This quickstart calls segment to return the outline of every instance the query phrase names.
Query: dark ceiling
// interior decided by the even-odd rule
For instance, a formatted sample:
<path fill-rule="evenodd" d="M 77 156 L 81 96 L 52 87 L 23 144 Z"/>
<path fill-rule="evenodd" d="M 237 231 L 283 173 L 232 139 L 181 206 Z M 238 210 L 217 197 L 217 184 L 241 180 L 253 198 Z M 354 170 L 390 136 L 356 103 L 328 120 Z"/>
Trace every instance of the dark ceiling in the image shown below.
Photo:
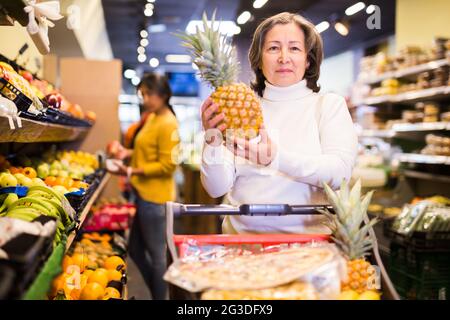
<path fill-rule="evenodd" d="M 205 9 L 209 14 L 217 7 L 218 16 L 223 20 L 235 20 L 242 11 L 247 10 L 254 14 L 254 19 L 241 26 L 242 32 L 235 37 L 242 38 L 251 38 L 257 24 L 265 18 L 283 11 L 297 12 L 305 16 L 315 24 L 327 19 L 331 21 L 336 18 L 345 17 L 344 10 L 358 1 L 356 0 L 269 0 L 260 10 L 252 7 L 253 0 L 155 0 L 154 16 L 145 17 L 143 10 L 147 0 L 103 0 L 104 13 L 108 32 L 113 51 L 115 57 L 124 61 L 124 68 L 151 69 L 147 62 L 152 57 L 158 58 L 161 65 L 165 64 L 164 58 L 167 53 L 186 53 L 185 49 L 181 47 L 177 38 L 170 33 L 185 29 L 188 22 L 193 19 L 198 20 Z M 375 39 L 383 38 L 394 33 L 395 23 L 395 0 L 375 0 L 371 1 L 365 1 L 366 5 L 373 4 L 379 5 L 381 9 L 381 30 L 369 30 L 366 26 L 366 21 L 369 16 L 364 10 L 350 17 L 351 28 L 348 36 L 344 37 L 338 34 L 332 26 L 322 33 L 326 57 L 339 53 L 362 43 L 369 43 Z M 147 61 L 142 64 L 137 61 L 137 49 L 140 39 L 139 31 L 153 24 L 164 24 L 168 27 L 165 32 L 149 34 L 149 44 L 146 51 Z M 166 69 L 171 68 L 171 65 L 165 65 Z"/>

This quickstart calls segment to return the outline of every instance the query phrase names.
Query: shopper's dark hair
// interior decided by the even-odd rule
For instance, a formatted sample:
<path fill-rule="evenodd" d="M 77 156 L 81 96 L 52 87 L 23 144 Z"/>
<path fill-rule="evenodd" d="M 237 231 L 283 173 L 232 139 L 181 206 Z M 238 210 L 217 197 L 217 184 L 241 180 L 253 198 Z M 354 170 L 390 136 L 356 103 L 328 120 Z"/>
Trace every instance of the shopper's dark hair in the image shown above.
<path fill-rule="evenodd" d="M 317 82 L 320 74 L 320 66 L 323 59 L 323 46 L 322 39 L 312 23 L 300 15 L 294 13 L 284 12 L 265 19 L 258 27 L 254 34 L 249 53 L 249 58 L 252 70 L 254 71 L 256 77 L 255 81 L 251 83 L 252 88 L 262 97 L 265 87 L 265 78 L 261 69 L 263 46 L 268 31 L 278 24 L 284 24 L 295 23 L 304 32 L 305 38 L 305 49 L 307 53 L 307 59 L 309 66 L 305 72 L 304 79 L 306 79 L 307 87 L 315 92 L 319 92 L 320 88 Z"/>
<path fill-rule="evenodd" d="M 145 73 L 137 87 L 138 90 L 143 87 L 147 88 L 150 91 L 155 93 L 164 99 L 165 103 L 168 107 L 171 112 L 175 115 L 173 108 L 169 102 L 169 101 L 172 96 L 172 91 L 169 84 L 168 80 L 166 76 L 155 73 Z"/>

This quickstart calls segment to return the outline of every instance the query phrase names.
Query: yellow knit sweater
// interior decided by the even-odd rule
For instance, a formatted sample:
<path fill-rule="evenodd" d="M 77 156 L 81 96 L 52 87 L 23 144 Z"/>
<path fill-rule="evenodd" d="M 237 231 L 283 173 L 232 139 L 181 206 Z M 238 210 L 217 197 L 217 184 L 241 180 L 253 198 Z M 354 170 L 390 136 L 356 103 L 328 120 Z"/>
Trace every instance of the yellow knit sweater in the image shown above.
<path fill-rule="evenodd" d="M 144 170 L 144 175 L 136 175 L 132 176 L 131 182 L 133 186 L 137 191 L 140 197 L 144 200 L 161 204 L 175 199 L 175 181 L 173 175 L 176 168 L 176 161 L 179 147 L 178 124 L 175 116 L 170 111 L 160 115 L 151 114 L 142 128 L 136 137 L 131 162 L 132 168 L 139 168 Z"/>

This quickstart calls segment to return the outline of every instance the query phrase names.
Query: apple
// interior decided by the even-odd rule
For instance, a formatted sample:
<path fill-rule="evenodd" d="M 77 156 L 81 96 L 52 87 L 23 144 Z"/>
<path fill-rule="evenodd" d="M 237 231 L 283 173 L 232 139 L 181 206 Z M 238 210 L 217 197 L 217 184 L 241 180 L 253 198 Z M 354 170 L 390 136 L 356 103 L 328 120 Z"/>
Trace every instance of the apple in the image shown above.
<path fill-rule="evenodd" d="M 4 188 L 9 187 L 13 187 L 17 186 L 18 182 L 16 177 L 14 175 L 6 173 L 1 178 L 0 182 L 0 186 Z"/>
<path fill-rule="evenodd" d="M 37 173 L 39 178 L 45 179 L 46 177 L 50 175 L 50 166 L 48 164 L 44 163 L 37 167 Z"/>
<path fill-rule="evenodd" d="M 18 180 L 19 184 L 26 187 L 31 187 L 33 186 L 33 182 L 32 179 L 25 176 L 24 176 L 19 179 Z"/>
<path fill-rule="evenodd" d="M 21 76 L 29 82 L 32 82 L 33 80 L 33 76 L 29 71 L 21 70 L 20 73 Z"/>
<path fill-rule="evenodd" d="M 33 178 L 32 181 L 32 185 L 35 186 L 46 186 L 45 182 L 42 179 L 38 178 Z"/>
<path fill-rule="evenodd" d="M 59 185 L 57 186 L 53 186 L 52 189 L 56 191 L 57 192 L 58 192 L 63 195 L 69 192 L 68 191 L 64 186 L 59 186 Z"/>
<path fill-rule="evenodd" d="M 68 177 L 69 175 L 67 171 L 61 170 L 59 172 L 59 177 Z"/>
<path fill-rule="evenodd" d="M 56 169 L 51 169 L 49 173 L 49 176 L 53 176 L 55 177 L 59 176 L 59 173 L 60 171 Z"/>
<path fill-rule="evenodd" d="M 3 205 L 7 208 L 8 208 L 15 202 L 19 199 L 17 194 L 13 193 L 9 193 L 5 199 L 3 203 Z"/>
<path fill-rule="evenodd" d="M 61 170 L 62 168 L 62 166 L 60 162 L 55 160 L 56 161 L 53 161 L 50 167 L 50 170 Z"/>
<path fill-rule="evenodd" d="M 62 96 L 58 93 L 51 93 L 46 96 L 45 99 L 50 106 L 54 108 L 60 108 L 62 103 Z"/>

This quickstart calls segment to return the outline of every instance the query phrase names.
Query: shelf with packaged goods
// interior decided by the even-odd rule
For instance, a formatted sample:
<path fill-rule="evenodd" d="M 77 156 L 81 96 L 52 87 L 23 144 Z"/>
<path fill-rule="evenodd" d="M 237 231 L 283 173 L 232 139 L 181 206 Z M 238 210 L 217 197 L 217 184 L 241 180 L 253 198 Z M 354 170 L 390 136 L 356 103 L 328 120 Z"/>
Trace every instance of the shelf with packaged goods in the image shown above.
<path fill-rule="evenodd" d="M 393 103 L 411 103 L 420 101 L 425 100 L 436 100 L 449 97 L 450 95 L 450 86 L 442 86 L 440 87 L 436 87 L 413 91 L 392 95 L 369 97 L 361 101 L 357 104 L 370 105 L 379 105 Z"/>
<path fill-rule="evenodd" d="M 69 249 L 73 242 L 78 232 L 83 225 L 91 208 L 105 187 L 111 176 L 109 173 L 106 173 L 103 178 L 101 182 L 99 183 L 98 187 L 95 191 L 83 210 L 80 215 L 79 222 L 77 228 L 68 235 L 66 246 L 66 251 Z"/>
<path fill-rule="evenodd" d="M 21 118 L 21 122 L 22 126 L 19 128 L 15 119 L 14 121 L 15 129 L 11 129 L 8 117 L 0 116 L 0 143 L 11 142 L 26 143 L 49 142 L 66 142 L 78 140 L 83 138 L 86 136 L 90 129 L 89 127 L 81 127 L 69 126 L 47 123 Z"/>
<path fill-rule="evenodd" d="M 430 132 L 439 131 L 446 131 L 450 130 L 450 122 L 425 122 L 421 123 L 399 123 L 395 124 L 389 129 L 365 129 L 361 131 L 358 135 L 362 138 L 385 138 L 387 139 L 392 138 L 401 133 L 411 132 L 418 133 L 426 134 Z"/>
<path fill-rule="evenodd" d="M 432 70 L 440 67 L 449 65 L 449 61 L 446 59 L 442 59 L 433 61 L 405 68 L 394 71 L 390 71 L 374 76 L 363 77 L 359 79 L 360 83 L 372 85 L 382 82 L 384 80 L 394 78 L 399 79 L 397 78 L 402 78 L 418 74 L 424 72 Z"/>
<path fill-rule="evenodd" d="M 428 155 L 419 154 L 411 153 L 401 153 L 403 154 L 398 154 L 396 157 L 400 162 L 413 163 L 431 164 L 442 165 L 450 165 L 450 157 L 446 156 Z"/>
<path fill-rule="evenodd" d="M 404 176 L 410 178 L 420 179 L 425 180 L 429 180 L 435 182 L 439 182 L 450 183 L 450 176 L 432 173 L 424 172 L 413 170 L 404 170 L 403 173 Z"/>

